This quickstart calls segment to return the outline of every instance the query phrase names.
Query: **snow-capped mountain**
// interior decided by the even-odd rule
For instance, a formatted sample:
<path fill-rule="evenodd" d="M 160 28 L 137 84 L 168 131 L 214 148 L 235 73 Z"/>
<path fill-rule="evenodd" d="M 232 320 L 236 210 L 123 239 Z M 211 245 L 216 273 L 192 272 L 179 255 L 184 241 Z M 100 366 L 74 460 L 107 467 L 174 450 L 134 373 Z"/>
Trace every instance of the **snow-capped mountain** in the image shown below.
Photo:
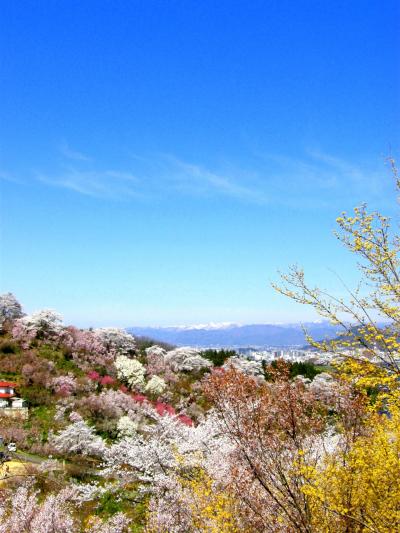
<path fill-rule="evenodd" d="M 243 325 L 231 323 L 215 323 L 186 326 L 152 327 L 130 327 L 126 330 L 134 335 L 148 337 L 179 346 L 188 345 L 202 347 L 247 347 L 252 346 L 256 347 L 279 346 L 301 346 L 306 344 L 303 327 L 316 339 L 333 338 L 337 335 L 338 328 L 325 321 L 319 321 L 302 324 L 263 324 Z"/>
<path fill-rule="evenodd" d="M 214 330 L 229 329 L 235 327 L 240 327 L 241 325 L 236 323 L 226 322 L 217 323 L 215 322 L 211 322 L 206 324 L 201 324 L 185 325 L 167 326 L 161 329 L 170 329 L 183 331 L 194 330 Z"/>

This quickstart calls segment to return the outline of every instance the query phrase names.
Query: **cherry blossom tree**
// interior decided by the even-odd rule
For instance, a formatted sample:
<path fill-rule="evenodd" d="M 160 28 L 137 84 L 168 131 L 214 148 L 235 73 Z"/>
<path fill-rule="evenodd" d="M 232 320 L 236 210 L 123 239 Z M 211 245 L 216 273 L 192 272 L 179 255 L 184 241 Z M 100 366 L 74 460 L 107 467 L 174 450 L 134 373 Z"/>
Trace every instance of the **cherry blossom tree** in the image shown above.
<path fill-rule="evenodd" d="M 73 412 L 70 416 L 72 423 L 63 430 L 52 439 L 51 443 L 55 450 L 65 454 L 74 453 L 83 455 L 102 456 L 105 449 L 104 441 L 100 437 L 96 435 L 94 429 L 87 424 L 78 413 Z"/>
<path fill-rule="evenodd" d="M 224 369 L 228 368 L 233 366 L 242 372 L 248 375 L 253 376 L 263 376 L 263 371 L 261 363 L 245 359 L 242 357 L 233 356 L 228 359 L 223 366 Z"/>
<path fill-rule="evenodd" d="M 21 304 L 20 304 L 12 293 L 8 292 L 0 295 L 0 327 L 7 321 L 11 321 L 22 317 L 23 315 Z"/>
<path fill-rule="evenodd" d="M 73 490 L 69 487 L 65 488 L 57 494 L 51 494 L 46 497 L 42 504 L 38 502 L 38 492 L 31 489 L 28 482 L 18 488 L 14 491 L 0 491 L 0 533 L 20 532 L 32 533 L 36 532 L 45 533 L 70 533 L 77 530 L 77 524 L 72 513 L 72 502 Z"/>
<path fill-rule="evenodd" d="M 199 350 L 188 347 L 182 347 L 166 352 L 164 358 L 165 360 L 175 372 L 185 371 L 188 372 L 193 372 L 198 371 L 212 367 L 212 362 L 202 357 Z"/>
<path fill-rule="evenodd" d="M 70 353 L 75 363 L 81 368 L 86 371 L 94 367 L 100 367 L 111 368 L 116 355 L 114 351 L 110 351 L 104 343 L 101 337 L 91 330 L 81 330 L 71 326 L 65 329 L 63 340 L 63 345 Z"/>
<path fill-rule="evenodd" d="M 115 328 L 100 328 L 95 330 L 95 333 L 104 345 L 109 352 L 115 353 L 119 355 L 126 355 L 124 356 L 132 355 L 135 351 L 136 347 L 136 343 L 134 338 L 132 335 L 121 329 Z"/>
<path fill-rule="evenodd" d="M 77 388 L 77 383 L 76 378 L 70 373 L 67 375 L 62 375 L 55 377 L 51 380 L 50 385 L 56 394 L 63 396 L 69 396 L 75 392 Z"/>
<path fill-rule="evenodd" d="M 176 372 L 172 369 L 170 363 L 169 365 L 166 359 L 167 351 L 158 345 L 154 345 L 146 349 L 147 364 L 146 365 L 146 372 L 148 376 L 162 376 L 162 377 L 166 383 L 174 383 L 178 381 L 178 376 Z"/>
<path fill-rule="evenodd" d="M 39 490 L 32 489 L 32 481 L 27 481 L 15 490 L 5 489 L 0 492 L 0 533 L 72 533 L 85 530 L 90 533 L 127 533 L 130 521 L 124 513 L 117 513 L 104 521 L 94 516 L 90 518 L 87 524 L 82 524 L 74 512 L 74 509 L 88 499 L 80 497 L 83 487 L 76 484 L 69 484 L 58 492 L 49 494 L 41 501 Z M 96 486 L 94 491 L 89 491 L 89 499 L 94 499 L 99 492 Z"/>
<path fill-rule="evenodd" d="M 56 340 L 63 330 L 62 319 L 61 315 L 50 309 L 44 309 L 18 319 L 14 321 L 12 332 L 13 337 L 27 345 L 32 339 L 51 340 Z"/>
<path fill-rule="evenodd" d="M 326 423 L 312 393 L 307 390 L 301 382 L 282 379 L 261 383 L 232 367 L 224 372 L 216 372 L 206 381 L 205 391 L 218 415 L 216 419 L 221 431 L 235 447 L 230 463 L 229 487 L 240 504 L 240 514 L 244 524 L 252 530 L 261 531 L 292 531 L 310 532 L 310 509 L 307 497 L 302 491 L 302 477 L 293 473 L 293 466 L 299 455 L 307 455 L 308 460 L 314 464 L 321 458 L 315 455 L 315 449 L 322 449 L 316 443 L 323 440 Z"/>
<path fill-rule="evenodd" d="M 131 417 L 124 415 L 118 421 L 117 427 L 118 435 L 120 438 L 131 437 L 135 434 L 138 428 L 138 426 L 137 422 L 133 421 Z"/>

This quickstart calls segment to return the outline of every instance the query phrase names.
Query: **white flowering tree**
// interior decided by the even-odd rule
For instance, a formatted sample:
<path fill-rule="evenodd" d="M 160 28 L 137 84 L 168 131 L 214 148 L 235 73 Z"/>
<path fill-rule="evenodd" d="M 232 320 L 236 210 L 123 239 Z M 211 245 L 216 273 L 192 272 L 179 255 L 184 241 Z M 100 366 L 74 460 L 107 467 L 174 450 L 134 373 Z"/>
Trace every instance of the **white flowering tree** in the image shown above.
<path fill-rule="evenodd" d="M 118 328 L 100 328 L 95 330 L 95 333 L 101 341 L 108 351 L 112 352 L 119 355 L 132 355 L 135 351 L 136 347 L 136 343 L 134 337 L 130 334 L 123 330 Z"/>
<path fill-rule="evenodd" d="M 104 459 L 105 468 L 102 474 L 117 476 L 123 484 L 133 481 L 140 481 L 147 484 L 144 490 L 157 491 L 162 487 L 168 487 L 172 478 L 181 467 L 182 462 L 180 458 L 184 459 L 185 468 L 189 466 L 195 467 L 202 464 L 211 469 L 218 469 L 224 473 L 222 466 L 230 449 L 215 420 L 216 415 L 212 413 L 196 427 L 182 424 L 177 416 L 161 416 L 151 409 L 152 422 L 142 434 L 136 432 L 130 437 L 124 438 L 105 450 Z"/>
<path fill-rule="evenodd" d="M 0 295 L 0 328 L 4 323 L 5 321 L 9 321 L 17 319 L 22 317 L 23 315 L 21 304 L 20 304 L 12 293 L 8 292 Z"/>
<path fill-rule="evenodd" d="M 261 363 L 254 361 L 248 360 L 241 357 L 233 356 L 228 359 L 223 366 L 225 369 L 233 366 L 235 369 L 239 370 L 245 374 L 251 376 L 258 376 L 263 377 L 263 371 Z"/>
<path fill-rule="evenodd" d="M 17 488 L 15 492 L 1 491 L 0 498 L 0 533 L 21 532 L 60 533 L 69 533 L 77 530 L 77 524 L 72 513 L 73 508 L 71 499 L 73 495 L 72 489 L 68 487 L 57 494 L 49 494 L 41 504 L 38 500 L 38 491 L 32 491 L 28 483 Z"/>
<path fill-rule="evenodd" d="M 32 489 L 30 482 L 26 482 L 15 490 L 3 489 L 0 493 L 0 533 L 71 533 L 83 530 L 74 509 L 84 502 L 96 498 L 99 492 L 98 490 L 92 491 L 89 498 L 82 498 L 80 494 L 82 487 L 76 484 L 69 484 L 58 492 L 47 495 L 45 499 L 41 501 L 39 491 Z M 118 513 L 105 520 L 93 516 L 85 525 L 84 530 L 89 533 L 124 533 L 128 531 L 129 521 L 125 513 Z"/>
<path fill-rule="evenodd" d="M 129 416 L 125 415 L 118 420 L 117 428 L 118 436 L 121 438 L 129 437 L 133 437 L 137 431 L 138 427 L 138 423 Z"/>
<path fill-rule="evenodd" d="M 158 345 L 153 345 L 145 350 L 147 357 L 151 357 L 164 359 L 167 353 L 167 351 L 160 346 Z"/>
<path fill-rule="evenodd" d="M 162 394 L 165 390 L 166 389 L 166 385 L 165 380 L 158 376 L 152 376 L 151 378 L 146 385 L 145 390 L 147 392 L 148 392 L 153 395 L 158 396 Z"/>
<path fill-rule="evenodd" d="M 62 316 L 53 310 L 49 309 L 44 309 L 15 320 L 12 331 L 13 337 L 25 343 L 36 338 L 41 339 L 54 339 L 58 337 L 63 330 Z"/>
<path fill-rule="evenodd" d="M 212 366 L 212 362 L 202 357 L 199 350 L 189 347 L 181 347 L 170 351 L 165 354 L 164 359 L 175 372 L 184 371 L 191 372 L 209 368 Z"/>
<path fill-rule="evenodd" d="M 130 358 L 124 355 L 119 355 L 116 359 L 114 363 L 117 370 L 117 374 L 119 378 L 127 384 L 128 384 L 130 388 L 142 389 L 144 385 L 145 367 L 138 361 Z"/>
<path fill-rule="evenodd" d="M 104 441 L 95 433 L 94 429 L 85 422 L 80 415 L 76 413 L 71 413 L 70 418 L 73 422 L 53 438 L 52 443 L 55 450 L 61 453 L 71 453 L 94 456 L 102 456 L 105 449 Z"/>

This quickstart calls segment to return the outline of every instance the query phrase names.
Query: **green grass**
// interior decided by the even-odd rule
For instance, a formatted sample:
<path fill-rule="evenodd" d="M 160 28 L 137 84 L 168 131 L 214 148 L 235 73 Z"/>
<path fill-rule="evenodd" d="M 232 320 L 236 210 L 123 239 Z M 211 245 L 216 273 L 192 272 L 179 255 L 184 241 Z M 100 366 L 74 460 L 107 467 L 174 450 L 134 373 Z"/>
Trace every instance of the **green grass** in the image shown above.
<path fill-rule="evenodd" d="M 70 372 L 79 377 L 84 375 L 83 371 L 77 367 L 74 361 L 67 356 L 64 351 L 60 349 L 56 349 L 49 345 L 46 344 L 39 347 L 37 351 L 38 356 L 54 362 L 57 369 L 66 373 Z"/>

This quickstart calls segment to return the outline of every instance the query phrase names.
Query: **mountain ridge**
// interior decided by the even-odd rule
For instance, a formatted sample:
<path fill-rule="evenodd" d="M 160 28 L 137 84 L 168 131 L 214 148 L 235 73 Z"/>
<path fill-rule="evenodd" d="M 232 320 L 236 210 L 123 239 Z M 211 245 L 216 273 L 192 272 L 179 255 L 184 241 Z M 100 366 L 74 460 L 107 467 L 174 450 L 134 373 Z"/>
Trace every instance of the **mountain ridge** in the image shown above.
<path fill-rule="evenodd" d="M 233 346 L 240 347 L 257 346 L 261 347 L 268 346 L 298 346 L 306 344 L 303 327 L 314 337 L 319 340 L 326 338 L 334 338 L 337 334 L 337 327 L 326 321 L 311 322 L 287 324 L 241 324 L 221 323 L 218 328 L 216 323 L 187 326 L 151 326 L 147 327 L 139 326 L 132 326 L 125 329 L 130 333 L 139 336 L 151 337 L 156 340 L 170 343 L 180 346 L 189 345 L 203 347 L 228 347 Z"/>

